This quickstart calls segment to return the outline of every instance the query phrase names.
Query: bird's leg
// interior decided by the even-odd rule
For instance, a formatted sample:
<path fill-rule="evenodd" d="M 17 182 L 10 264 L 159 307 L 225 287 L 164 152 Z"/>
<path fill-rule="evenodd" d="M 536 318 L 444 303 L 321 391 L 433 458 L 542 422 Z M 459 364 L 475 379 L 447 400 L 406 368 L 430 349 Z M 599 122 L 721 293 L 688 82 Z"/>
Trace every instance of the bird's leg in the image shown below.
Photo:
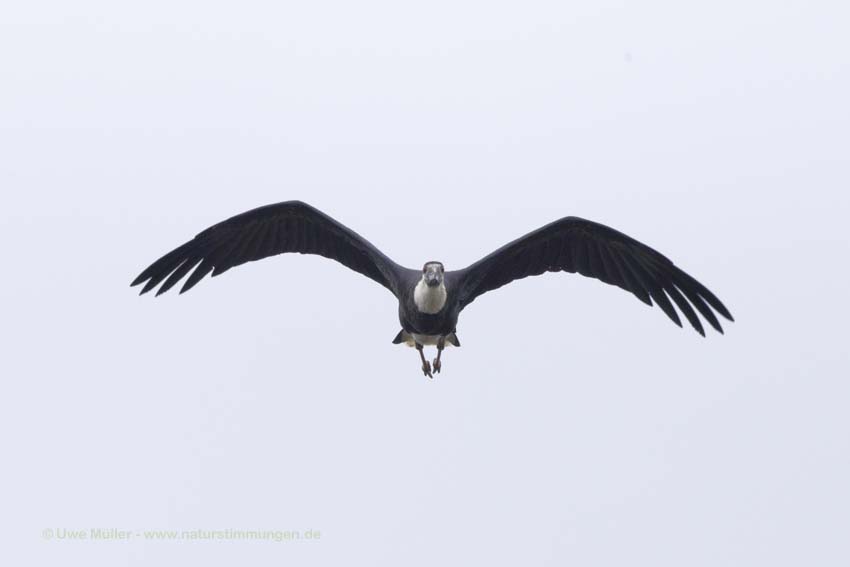
<path fill-rule="evenodd" d="M 423 349 L 423 345 L 417 342 L 415 343 L 415 347 L 419 353 L 422 363 L 422 370 L 425 375 L 430 378 L 433 378 L 432 372 L 430 364 L 424 356 Z"/>
<path fill-rule="evenodd" d="M 445 347 L 445 337 L 440 337 L 437 343 L 437 356 L 433 362 L 433 369 L 435 373 L 440 373 L 441 369 L 441 356 L 442 352 Z"/>

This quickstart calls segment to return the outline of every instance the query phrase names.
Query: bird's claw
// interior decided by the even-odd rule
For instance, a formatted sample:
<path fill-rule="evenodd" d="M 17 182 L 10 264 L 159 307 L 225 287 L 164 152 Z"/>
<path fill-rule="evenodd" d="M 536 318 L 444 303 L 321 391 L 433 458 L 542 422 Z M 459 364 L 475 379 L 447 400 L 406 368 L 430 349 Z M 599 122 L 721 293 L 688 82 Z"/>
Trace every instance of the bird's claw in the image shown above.
<path fill-rule="evenodd" d="M 437 357 L 433 362 L 433 371 L 436 373 L 440 373 L 441 369 L 441 362 Z"/>
<path fill-rule="evenodd" d="M 431 366 L 430 364 L 427 360 L 423 362 L 422 368 L 424 375 L 430 378 L 434 378 L 433 377 Z"/>

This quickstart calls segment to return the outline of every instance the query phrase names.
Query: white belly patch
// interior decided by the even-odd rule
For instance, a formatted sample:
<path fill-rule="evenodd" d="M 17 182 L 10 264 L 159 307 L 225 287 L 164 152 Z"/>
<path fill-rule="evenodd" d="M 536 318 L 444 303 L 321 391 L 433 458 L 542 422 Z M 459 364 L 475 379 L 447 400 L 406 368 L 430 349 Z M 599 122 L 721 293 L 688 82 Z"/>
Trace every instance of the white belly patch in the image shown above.
<path fill-rule="evenodd" d="M 436 346 L 438 341 L 440 337 L 437 335 L 423 335 L 414 333 L 412 336 L 415 341 L 423 345 L 428 346 Z"/>
<path fill-rule="evenodd" d="M 440 338 L 440 335 L 426 335 L 414 333 L 410 334 L 406 332 L 402 332 L 402 340 L 407 346 L 414 347 L 417 342 L 425 346 L 436 346 Z M 453 333 L 447 336 L 445 346 L 454 346 L 452 343 Z"/>

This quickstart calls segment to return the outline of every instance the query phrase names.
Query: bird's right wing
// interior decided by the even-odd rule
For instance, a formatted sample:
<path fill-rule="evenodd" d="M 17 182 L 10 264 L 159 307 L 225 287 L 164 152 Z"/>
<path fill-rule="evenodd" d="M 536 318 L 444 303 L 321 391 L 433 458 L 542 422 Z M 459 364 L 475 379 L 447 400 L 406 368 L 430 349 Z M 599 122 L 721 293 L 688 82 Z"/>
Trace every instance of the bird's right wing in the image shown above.
<path fill-rule="evenodd" d="M 312 206 L 299 201 L 288 201 L 257 208 L 240 214 L 207 228 L 192 239 L 160 258 L 143 271 L 130 285 L 134 286 L 146 282 L 140 293 L 146 293 L 164 281 L 156 295 L 166 292 L 191 271 L 190 275 L 182 287 L 180 294 L 190 289 L 211 272 L 213 277 L 241 264 L 288 252 L 320 255 L 334 260 L 384 286 L 398 296 L 401 276 L 406 270 L 394 262 L 361 236 Z"/>

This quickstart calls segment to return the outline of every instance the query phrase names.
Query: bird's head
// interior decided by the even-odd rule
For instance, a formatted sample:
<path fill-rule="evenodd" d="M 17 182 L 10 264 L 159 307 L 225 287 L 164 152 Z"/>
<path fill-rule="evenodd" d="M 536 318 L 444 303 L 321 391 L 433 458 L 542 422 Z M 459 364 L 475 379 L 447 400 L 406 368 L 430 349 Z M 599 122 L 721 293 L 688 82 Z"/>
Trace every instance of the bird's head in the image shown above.
<path fill-rule="evenodd" d="M 437 287 L 444 283 L 444 267 L 442 263 L 433 261 L 427 263 L 423 266 L 422 273 L 423 271 L 422 281 L 429 287 Z"/>

